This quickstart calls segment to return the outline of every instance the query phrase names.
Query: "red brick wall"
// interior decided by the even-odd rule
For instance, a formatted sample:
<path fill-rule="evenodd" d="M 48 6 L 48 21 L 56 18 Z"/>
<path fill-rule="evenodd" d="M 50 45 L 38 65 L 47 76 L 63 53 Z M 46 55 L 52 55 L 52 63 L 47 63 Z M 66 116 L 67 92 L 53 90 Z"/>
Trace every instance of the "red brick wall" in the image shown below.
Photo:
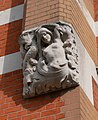
<path fill-rule="evenodd" d="M 18 50 L 19 52 L 19 46 L 18 41 L 20 33 L 21 35 L 22 29 L 22 20 L 18 20 L 4 25 L 2 25 L 0 27 L 0 56 L 2 56 L 17 52 Z"/>
<path fill-rule="evenodd" d="M 26 14 L 25 19 L 24 23 L 25 21 L 24 29 L 28 29 L 39 25 L 44 24 L 48 22 L 54 22 L 59 20 L 59 11 L 58 13 L 59 9 L 58 10 L 59 6 L 59 0 L 41 0 L 43 1 L 37 0 L 28 0 L 27 3 Z"/>
<path fill-rule="evenodd" d="M 21 99 L 19 96 L 20 90 L 22 94 L 22 75 L 23 77 L 21 70 L 17 70 L 19 71 L 13 71 L 12 73 L 8 73 L 6 74 L 0 75 L 0 120 L 7 120 L 9 119 L 10 120 L 10 118 L 11 115 L 14 116 L 14 112 L 20 109 L 19 108 L 16 104 L 16 106 L 15 109 L 13 104 L 14 103 L 10 104 L 9 105 L 9 101 L 13 98 L 9 97 L 15 95 L 15 98 L 20 101 Z M 11 54 L 16 52 L 19 51 L 19 46 L 18 41 L 20 33 L 21 35 L 22 29 L 22 19 L 18 20 L 16 20 L 16 21 L 1 25 L 0 26 L 0 57 L 3 56 Z M 24 0 L 1 0 L 0 3 L 0 12 L 1 12 L 10 8 L 15 7 L 19 5 L 23 4 Z M 12 108 L 10 112 L 9 106 L 10 108 L 12 104 Z M 8 119 L 6 117 L 7 114 L 9 117 Z"/>
<path fill-rule="evenodd" d="M 98 20 L 98 0 L 93 0 L 94 8 L 94 19 L 96 23 Z M 98 36 L 96 37 L 97 45 L 97 57 L 98 55 Z M 98 60 L 98 59 L 97 58 L 97 60 Z"/>
<path fill-rule="evenodd" d="M 24 0 L 0 0 L 0 11 L 8 9 L 12 7 L 14 7 L 18 5 L 23 4 Z"/>
<path fill-rule="evenodd" d="M 93 85 L 93 89 L 94 101 L 94 105 L 97 111 L 98 111 L 98 85 L 94 79 L 94 78 L 92 78 L 93 80 L 92 81 Z"/>
<path fill-rule="evenodd" d="M 23 78 L 21 70 L 18 70 L 16 71 L 2 75 L 0 80 L 0 120 L 33 120 L 31 119 L 38 120 L 58 120 L 61 118 L 65 120 L 80 120 L 79 104 L 79 87 L 78 87 L 74 89 L 65 90 L 47 94 L 30 99 L 23 99 L 22 94 L 22 78 Z"/>
<path fill-rule="evenodd" d="M 95 17 L 94 17 L 96 22 L 97 20 L 98 22 L 98 0 L 93 0 L 94 2 L 94 9 Z"/>
<path fill-rule="evenodd" d="M 64 90 L 43 95 L 30 99 L 23 99 L 22 94 L 22 80 L 23 78 L 21 69 L 16 71 L 12 72 L 0 76 L 0 120 L 41 120 L 58 120 L 62 119 L 67 120 L 97 120 L 98 116 L 98 113 L 93 106 L 81 88 L 82 87 L 71 88 L 73 89 Z"/>
<path fill-rule="evenodd" d="M 94 20 L 94 21 L 98 21 L 98 0 L 89 0 L 89 3 L 88 0 L 84 0 L 86 6 L 89 12 Z M 80 0 L 80 1 L 81 1 L 82 0 Z"/>
<path fill-rule="evenodd" d="M 98 54 L 98 37 L 96 37 L 96 41 L 97 47 L 97 56 Z"/>
<path fill-rule="evenodd" d="M 39 96 L 31 99 L 25 99 L 22 97 L 23 79 L 22 70 L 18 70 L 16 71 L 11 72 L 1 75 L 0 76 L 0 120 L 33 120 L 31 119 L 38 120 L 61 120 L 59 119 L 68 120 L 97 120 L 98 116 L 96 111 L 95 109 L 81 88 L 79 87 L 67 90 L 64 90 Z M 87 49 L 92 58 L 95 62 L 97 64 L 96 56 L 95 41 L 95 37 L 94 35 L 76 2 L 73 0 L 28 0 L 27 5 L 24 29 L 26 29 L 37 26 L 43 23 L 54 22 L 60 20 L 71 23 L 73 25 L 81 40 Z M 22 20 L 18 20 L 14 22 L 12 22 L 12 23 L 0 26 L 0 31 L 1 29 L 0 36 L 0 56 L 6 55 L 19 51 L 18 38 L 22 30 Z M 12 0 L 2 0 L 0 4 L 0 10 L 4 10 L 6 9 L 17 5 L 23 3 L 23 0 L 16 1 Z"/>
<path fill-rule="evenodd" d="M 89 0 L 89 3 L 88 0 L 83 0 L 85 4 L 85 5 L 93 19 L 94 19 L 95 15 L 94 14 L 94 7 L 93 0 Z M 81 1 L 82 0 L 80 0 L 80 1 Z"/>
<path fill-rule="evenodd" d="M 81 120 L 98 120 L 98 113 L 94 107 L 91 103 L 88 98 L 85 94 L 83 90 L 80 88 L 80 112 Z"/>
<path fill-rule="evenodd" d="M 22 29 L 22 18 L 21 20 L 17 20 L 13 22 L 7 24 L 1 25 L 0 26 L 0 57 L 6 55 L 17 52 L 18 50 L 19 52 L 19 46 L 18 41 L 20 33 L 21 35 Z M 16 6 L 20 5 L 24 3 L 24 0 L 1 0 L 0 3 L 0 11 L 3 11 Z"/>

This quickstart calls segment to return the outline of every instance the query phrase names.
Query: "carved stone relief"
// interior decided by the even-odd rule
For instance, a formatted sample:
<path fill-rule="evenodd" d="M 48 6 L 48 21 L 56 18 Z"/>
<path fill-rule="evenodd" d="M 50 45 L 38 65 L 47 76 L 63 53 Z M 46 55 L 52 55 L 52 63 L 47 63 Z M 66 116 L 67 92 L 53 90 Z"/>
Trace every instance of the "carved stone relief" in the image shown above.
<path fill-rule="evenodd" d="M 20 42 L 20 50 L 22 57 L 23 61 L 22 65 L 23 69 L 23 76 L 24 74 L 23 83 L 24 87 L 23 88 L 23 94 L 24 98 L 30 98 L 40 94 L 43 94 L 49 92 L 67 88 L 70 87 L 79 85 L 78 84 L 78 73 L 79 75 L 78 68 L 78 54 L 76 44 L 76 39 L 75 35 L 71 26 L 63 22 L 56 22 L 58 23 L 54 23 L 42 25 L 33 29 L 28 30 L 23 32 L 20 37 L 19 44 Z"/>

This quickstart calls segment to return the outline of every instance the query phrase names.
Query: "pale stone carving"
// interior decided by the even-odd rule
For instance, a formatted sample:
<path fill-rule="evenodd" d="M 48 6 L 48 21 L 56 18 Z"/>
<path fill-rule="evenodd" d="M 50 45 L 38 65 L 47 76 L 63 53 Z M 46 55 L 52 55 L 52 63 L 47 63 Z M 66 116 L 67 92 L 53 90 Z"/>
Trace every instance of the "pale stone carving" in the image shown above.
<path fill-rule="evenodd" d="M 22 63 L 23 69 L 23 73 L 24 77 L 23 82 L 24 87 L 23 88 L 23 96 L 26 98 L 30 98 L 37 95 L 42 94 L 49 92 L 67 88 L 70 87 L 78 85 L 78 56 L 76 44 L 76 39 L 71 26 L 63 22 L 57 22 L 59 23 L 46 24 L 30 30 L 24 31 L 20 37 L 19 44 L 20 42 L 20 49 L 23 60 L 23 65 Z"/>

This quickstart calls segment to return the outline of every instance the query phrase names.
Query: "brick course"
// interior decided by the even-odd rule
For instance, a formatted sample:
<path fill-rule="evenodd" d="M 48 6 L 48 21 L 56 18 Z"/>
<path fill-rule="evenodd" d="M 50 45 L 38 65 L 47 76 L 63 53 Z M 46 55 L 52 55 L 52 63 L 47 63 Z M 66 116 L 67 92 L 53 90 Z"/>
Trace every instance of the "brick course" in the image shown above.
<path fill-rule="evenodd" d="M 97 47 L 97 57 L 98 55 L 98 37 L 96 37 L 96 41 Z"/>
<path fill-rule="evenodd" d="M 94 79 L 95 78 L 92 78 L 93 88 L 94 101 L 94 105 L 97 111 L 98 111 L 98 85 Z"/>
<path fill-rule="evenodd" d="M 0 57 L 6 55 L 17 52 L 18 50 L 19 52 L 19 42 L 18 44 L 19 37 L 22 31 L 22 20 L 17 20 L 17 21 L 9 23 L 10 24 L 7 24 L 0 26 Z"/>
<path fill-rule="evenodd" d="M 81 120 L 97 120 L 98 118 L 98 113 L 91 103 L 88 98 L 85 94 L 83 90 L 80 88 L 80 110 Z"/>
<path fill-rule="evenodd" d="M 79 109 L 79 88 L 71 89 L 67 91 L 67 90 L 55 92 L 44 95 L 39 96 L 31 99 L 23 99 L 22 94 L 22 80 L 23 78 L 21 69 L 16 71 L 12 72 L 0 76 L 1 80 L 0 81 L 0 117 L 2 117 L 2 119 L 11 120 L 21 119 L 24 120 L 29 120 L 33 119 L 40 120 L 48 120 L 48 119 L 52 120 L 67 119 L 68 117 L 71 118 L 71 117 L 73 118 L 77 116 L 79 116 L 79 111 L 76 109 Z M 74 113 L 75 111 L 75 115 Z M 69 111 L 71 112 L 68 112 Z"/>
<path fill-rule="evenodd" d="M 38 1 L 34 0 L 28 0 L 27 2 L 27 6 L 25 19 L 24 23 L 25 21 L 25 28 L 23 29 L 27 29 L 43 24 L 49 22 L 53 22 L 58 21 L 58 16 L 59 16 L 58 12 L 59 8 L 58 10 L 59 6 L 59 0 L 45 0 L 41 1 L 37 0 Z"/>
<path fill-rule="evenodd" d="M 98 0 L 93 0 L 94 2 L 94 9 L 95 17 L 95 21 L 98 21 Z"/>
<path fill-rule="evenodd" d="M 80 8 L 75 0 L 68 0 L 67 2 L 65 1 L 58 7 L 63 8 L 63 12 L 64 11 L 62 15 L 62 12 L 59 16 L 61 21 L 62 20 L 66 22 L 71 23 L 76 31 L 76 32 L 79 36 L 79 37 L 83 44 L 86 49 L 91 57 L 95 63 L 97 65 L 98 65 L 97 52 L 96 42 L 96 38 L 91 29 L 88 23 L 81 10 L 80 9 Z M 64 6 L 65 5 L 64 9 L 62 6 Z M 65 6 L 70 6 L 68 7 Z"/>
<path fill-rule="evenodd" d="M 30 99 L 24 99 L 22 96 L 22 86 L 23 88 L 22 81 L 23 77 L 22 72 L 21 70 L 17 70 L 0 76 L 1 80 L 0 78 L 0 120 L 36 120 L 58 120 L 62 119 L 67 120 L 97 120 L 98 116 L 98 113 L 93 106 L 86 95 L 85 94 L 81 87 L 71 88 L 72 89 L 63 90 L 47 94 L 43 95 Z"/>
<path fill-rule="evenodd" d="M 95 15 L 94 14 L 94 4 L 93 0 L 89 0 L 89 3 L 88 0 L 84 0 L 85 5 L 93 19 L 94 19 Z M 82 0 L 80 0 L 80 1 L 81 1 Z"/>
<path fill-rule="evenodd" d="M 2 11 L 16 6 L 24 3 L 24 0 L 0 0 L 0 11 Z"/>

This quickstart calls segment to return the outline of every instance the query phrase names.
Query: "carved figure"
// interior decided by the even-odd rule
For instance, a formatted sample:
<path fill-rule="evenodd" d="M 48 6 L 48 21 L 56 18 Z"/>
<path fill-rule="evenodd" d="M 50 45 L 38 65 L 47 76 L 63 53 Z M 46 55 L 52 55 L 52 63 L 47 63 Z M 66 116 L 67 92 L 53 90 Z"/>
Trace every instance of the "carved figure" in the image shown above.
<path fill-rule="evenodd" d="M 19 44 L 20 42 L 20 50 L 22 55 L 23 61 L 23 73 L 24 77 L 23 82 L 24 86 L 23 91 L 23 96 L 26 98 L 34 97 L 34 96 L 45 93 L 62 89 L 69 87 L 78 85 L 77 80 L 78 82 L 78 56 L 76 44 L 76 39 L 72 29 L 69 25 L 64 23 L 65 22 L 60 22 L 56 23 L 43 25 L 31 30 L 25 31 L 24 31 L 20 37 Z"/>

